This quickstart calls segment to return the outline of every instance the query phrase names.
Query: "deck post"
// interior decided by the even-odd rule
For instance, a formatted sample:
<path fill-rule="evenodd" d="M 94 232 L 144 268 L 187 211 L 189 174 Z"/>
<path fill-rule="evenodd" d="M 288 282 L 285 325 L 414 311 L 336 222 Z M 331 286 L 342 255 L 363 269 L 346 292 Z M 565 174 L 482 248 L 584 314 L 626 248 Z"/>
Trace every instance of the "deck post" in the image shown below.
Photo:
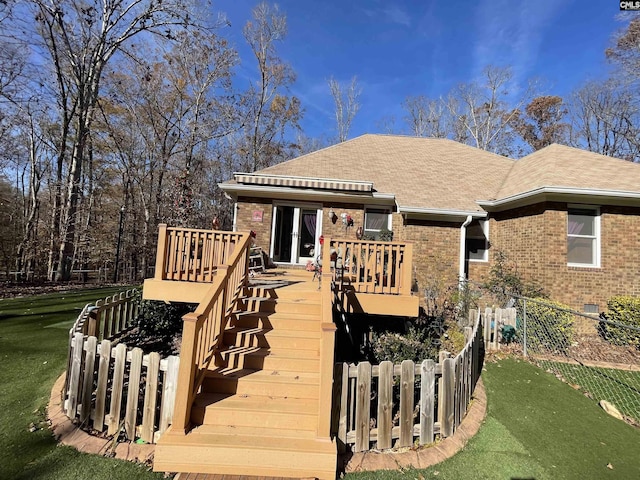
<path fill-rule="evenodd" d="M 404 252 L 402 266 L 401 279 L 402 277 L 401 286 L 401 295 L 411 295 L 412 281 L 413 250 L 413 245 L 409 243 L 404 246 Z"/>
<path fill-rule="evenodd" d="M 333 294 L 332 287 L 333 275 L 331 271 L 330 251 L 331 239 L 325 239 L 322 249 L 323 269 L 321 276 L 321 314 L 320 363 L 319 410 L 318 414 L 317 437 L 329 439 L 331 431 L 331 404 L 333 385 L 334 353 L 336 326 L 333 321 Z"/>
<path fill-rule="evenodd" d="M 172 426 L 174 431 L 184 434 L 189 430 L 190 420 L 191 406 L 193 395 L 192 391 L 195 379 L 197 366 L 196 355 L 196 342 L 195 342 L 198 317 L 193 313 L 188 313 L 183 318 L 183 334 L 180 355 L 180 361 Z"/>
<path fill-rule="evenodd" d="M 158 243 L 157 247 L 156 262 L 155 270 L 154 274 L 154 278 L 158 280 L 166 280 L 166 274 L 165 269 L 167 253 L 167 224 L 159 224 Z"/>

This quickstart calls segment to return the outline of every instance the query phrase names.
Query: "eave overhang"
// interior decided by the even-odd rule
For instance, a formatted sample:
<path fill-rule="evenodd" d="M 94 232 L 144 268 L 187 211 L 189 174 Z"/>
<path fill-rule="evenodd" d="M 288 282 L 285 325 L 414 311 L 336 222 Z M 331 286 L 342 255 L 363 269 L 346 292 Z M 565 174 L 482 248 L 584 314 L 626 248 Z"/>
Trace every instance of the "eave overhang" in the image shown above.
<path fill-rule="evenodd" d="M 640 206 L 640 192 L 612 190 L 578 188 L 574 187 L 555 187 L 545 186 L 536 189 L 495 200 L 478 200 L 476 203 L 488 212 L 497 212 L 530 205 L 543 202 L 552 202 L 585 203 L 607 205 L 634 206 Z"/>
<path fill-rule="evenodd" d="M 487 217 L 487 212 L 481 211 L 473 211 L 450 209 L 445 209 L 423 208 L 397 205 L 397 211 L 406 218 L 439 221 L 463 222 L 469 216 L 478 219 L 483 219 Z"/>

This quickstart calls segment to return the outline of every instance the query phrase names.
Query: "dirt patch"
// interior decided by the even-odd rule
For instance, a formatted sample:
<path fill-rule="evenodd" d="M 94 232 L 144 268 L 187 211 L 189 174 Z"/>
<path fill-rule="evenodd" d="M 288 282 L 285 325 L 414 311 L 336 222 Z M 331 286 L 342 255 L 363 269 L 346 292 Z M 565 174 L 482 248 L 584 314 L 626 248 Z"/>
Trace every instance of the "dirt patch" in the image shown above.
<path fill-rule="evenodd" d="M 115 287 L 119 286 L 118 284 L 104 283 L 99 284 L 81 283 L 63 283 L 63 284 L 51 282 L 33 283 L 24 283 L 2 282 L 0 285 L 0 298 L 13 298 L 27 296 L 39 295 L 52 293 L 74 291 L 94 288 L 111 287 Z"/>

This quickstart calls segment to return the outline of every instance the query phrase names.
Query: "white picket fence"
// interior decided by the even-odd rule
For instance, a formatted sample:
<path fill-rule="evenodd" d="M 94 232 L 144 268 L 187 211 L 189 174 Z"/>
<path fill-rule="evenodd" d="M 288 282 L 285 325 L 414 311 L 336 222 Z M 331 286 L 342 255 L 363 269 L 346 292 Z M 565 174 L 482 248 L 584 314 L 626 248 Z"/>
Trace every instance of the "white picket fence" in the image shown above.
<path fill-rule="evenodd" d="M 356 452 L 369 450 L 374 442 L 377 449 L 413 446 L 416 439 L 420 445 L 432 443 L 438 434 L 441 438 L 452 436 L 466 414 L 477 381 L 480 375 L 480 347 L 483 339 L 479 313 L 472 310 L 473 327 L 465 327 L 466 344 L 462 351 L 453 358 L 446 352 L 441 352 L 438 363 L 428 359 L 416 365 L 411 359 L 395 365 L 390 362 L 383 362 L 377 366 L 364 361 L 356 365 L 344 363 L 336 363 L 334 377 L 334 404 L 333 433 L 338 440 L 339 451 L 345 451 L 349 445 Z M 399 400 L 399 404 L 394 405 L 394 398 Z"/>
<path fill-rule="evenodd" d="M 129 441 L 139 438 L 148 443 L 154 443 L 170 424 L 173 414 L 179 364 L 179 356 L 170 356 L 164 359 L 156 351 L 145 355 L 140 348 L 129 349 L 125 344 L 117 342 L 117 335 L 132 326 L 138 309 L 133 301 L 133 290 L 96 302 L 95 306 L 86 305 L 70 331 L 68 366 L 64 393 L 64 411 L 67 416 L 76 420 L 85 427 L 90 427 L 99 432 L 106 430 L 108 435 L 116 435 L 122 430 Z"/>

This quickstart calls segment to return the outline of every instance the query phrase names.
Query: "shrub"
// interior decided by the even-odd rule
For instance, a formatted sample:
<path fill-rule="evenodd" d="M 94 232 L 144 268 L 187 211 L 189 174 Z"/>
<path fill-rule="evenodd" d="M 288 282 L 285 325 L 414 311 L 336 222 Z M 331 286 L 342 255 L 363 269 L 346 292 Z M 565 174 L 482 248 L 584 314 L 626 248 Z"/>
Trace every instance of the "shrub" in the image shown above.
<path fill-rule="evenodd" d="M 640 297 L 624 296 L 614 296 L 607 302 L 608 312 L 604 315 L 605 319 L 617 323 L 631 326 L 636 328 L 640 328 Z M 604 322 L 600 322 L 599 329 L 600 333 L 605 340 L 615 345 L 630 346 L 640 349 L 640 331 L 613 325 Z"/>
<path fill-rule="evenodd" d="M 505 253 L 498 251 L 495 255 L 494 265 L 492 266 L 487 280 L 483 283 L 483 287 L 490 291 L 502 305 L 505 305 L 512 295 L 516 295 L 533 298 L 547 298 L 543 288 L 534 282 L 524 279 L 518 271 L 516 265 L 511 263 Z"/>
<path fill-rule="evenodd" d="M 143 343 L 148 344 L 169 346 L 173 344 L 174 339 L 181 334 L 183 325 L 182 318 L 186 313 L 193 311 L 197 305 L 184 303 L 167 303 L 160 301 L 143 300 L 139 297 L 140 307 L 140 312 L 137 319 L 137 323 L 139 340 Z"/>
<path fill-rule="evenodd" d="M 400 363 L 404 360 L 412 360 L 416 362 L 420 362 L 426 359 L 437 359 L 439 342 L 435 342 L 429 335 L 426 329 L 411 325 L 406 334 L 402 334 L 394 332 L 387 332 L 380 334 L 374 334 L 373 345 L 373 354 L 377 362 L 390 361 L 396 364 Z"/>
<path fill-rule="evenodd" d="M 527 318 L 526 322 L 527 330 L 527 346 L 535 351 L 560 352 L 565 353 L 571 345 L 574 333 L 573 322 L 573 314 L 568 311 L 569 307 L 560 303 L 539 298 L 534 301 L 527 301 Z M 523 314 L 522 310 L 519 314 Z"/>

